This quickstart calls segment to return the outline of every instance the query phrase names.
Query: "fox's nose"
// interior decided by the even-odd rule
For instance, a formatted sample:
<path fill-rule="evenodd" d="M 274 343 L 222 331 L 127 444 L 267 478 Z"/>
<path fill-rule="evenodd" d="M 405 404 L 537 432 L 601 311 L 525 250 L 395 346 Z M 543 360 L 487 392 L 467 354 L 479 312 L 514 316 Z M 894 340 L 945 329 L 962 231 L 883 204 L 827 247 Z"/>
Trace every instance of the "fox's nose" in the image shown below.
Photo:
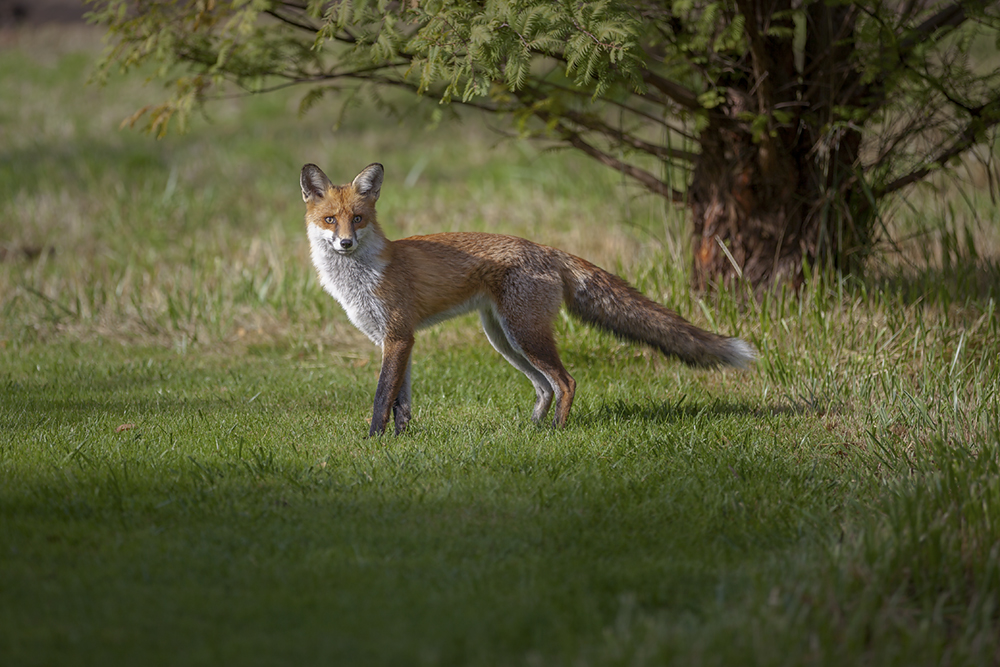
<path fill-rule="evenodd" d="M 354 241 L 349 238 L 341 239 L 340 244 L 343 249 L 349 249 L 354 245 Z"/>

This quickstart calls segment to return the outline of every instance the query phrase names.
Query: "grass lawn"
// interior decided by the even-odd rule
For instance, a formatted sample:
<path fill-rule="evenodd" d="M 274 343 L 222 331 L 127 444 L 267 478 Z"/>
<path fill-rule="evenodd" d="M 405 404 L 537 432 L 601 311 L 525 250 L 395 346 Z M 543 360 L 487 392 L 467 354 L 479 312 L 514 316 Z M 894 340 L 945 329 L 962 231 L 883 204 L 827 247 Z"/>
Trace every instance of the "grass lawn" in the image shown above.
<path fill-rule="evenodd" d="M 94 32 L 66 29 L 0 34 L 0 369 L 0 665 L 107 664 L 629 665 L 634 664 L 1000 664 L 1000 210 L 984 192 L 913 192 L 886 213 L 899 236 L 925 231 L 862 277 L 815 276 L 799 293 L 777 292 L 748 303 L 741 293 L 689 294 L 683 215 L 622 185 L 620 177 L 577 156 L 505 140 L 474 117 L 429 126 L 415 115 L 401 123 L 362 109 L 333 129 L 331 108 L 296 117 L 297 93 L 216 103 L 188 132 L 158 141 L 117 125 L 160 94 L 137 76 L 99 87 L 84 85 L 98 47 Z M 390 237 L 450 230 L 498 231 L 558 246 L 611 269 L 699 325 L 753 341 L 763 356 L 750 372 L 696 372 L 562 318 L 557 335 L 565 364 L 580 384 L 568 427 L 559 431 L 532 425 L 533 388 L 492 350 L 470 315 L 417 334 L 413 371 L 414 419 L 404 437 L 365 438 L 380 357 L 318 284 L 308 259 L 297 173 L 311 161 L 342 183 L 375 160 L 387 166 L 379 216 Z"/>

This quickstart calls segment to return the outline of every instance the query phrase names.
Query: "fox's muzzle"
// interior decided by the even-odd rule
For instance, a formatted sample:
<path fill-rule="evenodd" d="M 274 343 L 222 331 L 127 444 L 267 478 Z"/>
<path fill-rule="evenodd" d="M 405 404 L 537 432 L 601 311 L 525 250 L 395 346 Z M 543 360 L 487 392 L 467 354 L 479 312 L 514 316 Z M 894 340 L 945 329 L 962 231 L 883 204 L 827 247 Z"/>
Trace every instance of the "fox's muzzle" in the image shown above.
<path fill-rule="evenodd" d="M 341 254 L 349 254 L 357 248 L 357 244 L 356 240 L 350 237 L 344 238 L 335 237 L 333 240 L 333 244 L 335 251 Z"/>

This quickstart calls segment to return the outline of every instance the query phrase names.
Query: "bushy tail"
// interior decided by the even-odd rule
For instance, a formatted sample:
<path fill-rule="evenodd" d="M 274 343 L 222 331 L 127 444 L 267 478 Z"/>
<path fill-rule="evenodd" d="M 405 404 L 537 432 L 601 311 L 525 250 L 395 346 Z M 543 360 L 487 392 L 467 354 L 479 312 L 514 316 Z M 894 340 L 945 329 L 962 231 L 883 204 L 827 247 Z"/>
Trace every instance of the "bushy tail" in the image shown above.
<path fill-rule="evenodd" d="M 692 366 L 707 367 L 726 365 L 745 368 L 756 359 L 757 354 L 752 345 L 738 338 L 720 336 L 696 327 L 676 313 L 648 298 L 628 284 L 625 280 L 575 256 L 566 254 L 563 272 L 564 299 L 570 313 L 582 320 L 627 341 L 648 344 L 668 356 L 673 356 Z"/>

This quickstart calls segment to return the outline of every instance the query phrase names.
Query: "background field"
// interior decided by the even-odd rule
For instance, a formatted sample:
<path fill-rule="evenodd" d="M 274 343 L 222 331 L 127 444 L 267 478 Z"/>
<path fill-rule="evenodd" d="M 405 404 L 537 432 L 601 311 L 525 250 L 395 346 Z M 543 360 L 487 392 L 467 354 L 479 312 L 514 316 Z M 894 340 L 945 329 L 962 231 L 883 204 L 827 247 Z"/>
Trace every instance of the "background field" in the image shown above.
<path fill-rule="evenodd" d="M 361 107 L 335 130 L 330 107 L 296 117 L 296 93 L 219 102 L 186 133 L 157 141 L 117 125 L 160 93 L 137 75 L 102 88 L 84 85 L 99 45 L 94 32 L 65 28 L 0 33 L 0 471 L 0 663 L 329 664 L 855 664 L 997 664 L 1000 660 L 1000 277 L 1000 210 L 990 198 L 989 173 L 970 163 L 963 188 L 915 189 L 885 212 L 899 245 L 860 279 L 817 275 L 799 294 L 688 294 L 683 216 L 623 185 L 620 177 L 569 153 L 544 153 L 472 118 L 435 125 L 416 112 L 397 122 Z M 318 286 L 309 263 L 297 178 L 302 163 L 315 162 L 343 182 L 374 160 L 387 166 L 379 216 L 390 237 L 457 229 L 509 232 L 561 247 L 613 270 L 700 325 L 748 338 L 763 354 L 751 372 L 696 372 L 561 319 L 558 334 L 565 363 L 580 385 L 569 428 L 559 433 L 530 424 L 531 386 L 492 351 L 471 315 L 419 334 L 414 359 L 414 420 L 405 438 L 364 439 L 378 368 L 377 352 Z"/>

